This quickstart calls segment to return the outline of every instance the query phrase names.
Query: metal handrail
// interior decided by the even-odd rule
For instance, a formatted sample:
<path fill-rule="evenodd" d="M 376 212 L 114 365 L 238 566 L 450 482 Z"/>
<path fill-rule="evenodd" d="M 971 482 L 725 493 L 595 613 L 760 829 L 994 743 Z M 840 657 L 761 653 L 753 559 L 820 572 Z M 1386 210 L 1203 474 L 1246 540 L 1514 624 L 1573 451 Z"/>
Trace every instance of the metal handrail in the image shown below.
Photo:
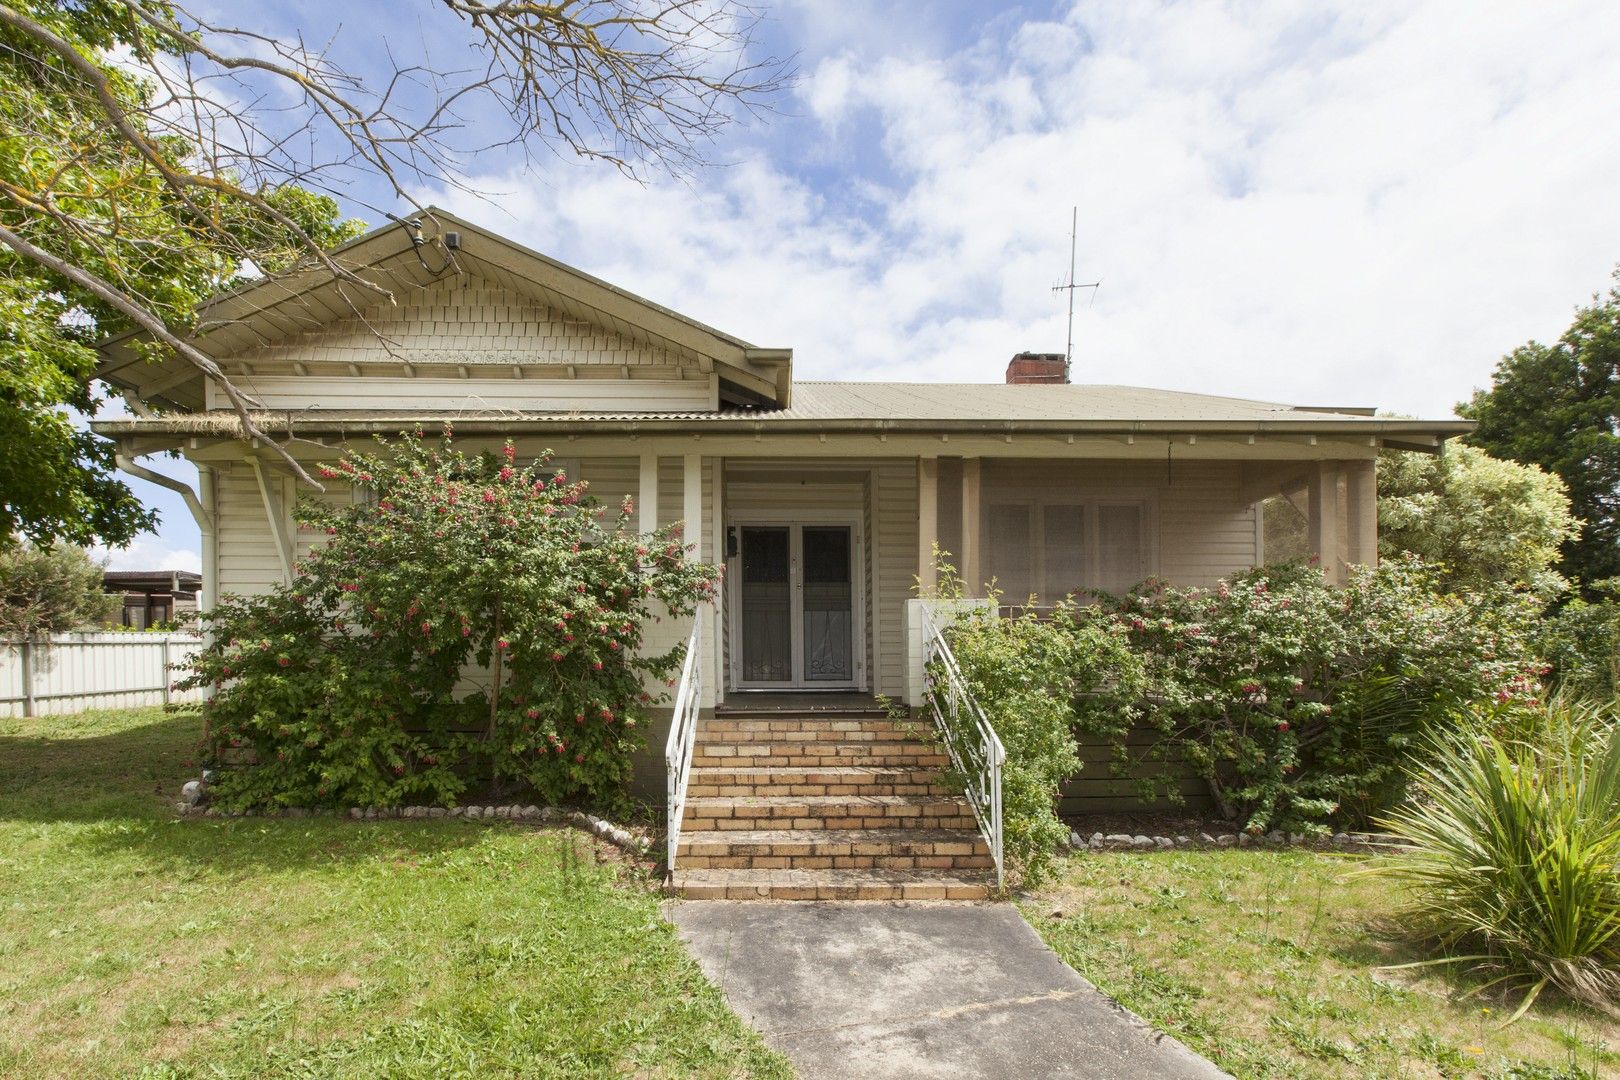
<path fill-rule="evenodd" d="M 667 870 L 674 870 L 702 699 L 702 665 L 699 661 L 701 643 L 702 609 L 694 614 L 692 631 L 687 643 L 666 746 L 667 798 Z"/>
<path fill-rule="evenodd" d="M 954 767 L 965 779 L 965 793 L 992 853 L 996 871 L 998 888 L 1004 887 L 1002 772 L 1006 757 L 1004 746 L 971 693 L 953 653 L 931 611 L 924 604 L 922 611 L 924 673 L 927 703 Z M 971 740 L 963 722 L 963 713 L 971 722 Z"/>

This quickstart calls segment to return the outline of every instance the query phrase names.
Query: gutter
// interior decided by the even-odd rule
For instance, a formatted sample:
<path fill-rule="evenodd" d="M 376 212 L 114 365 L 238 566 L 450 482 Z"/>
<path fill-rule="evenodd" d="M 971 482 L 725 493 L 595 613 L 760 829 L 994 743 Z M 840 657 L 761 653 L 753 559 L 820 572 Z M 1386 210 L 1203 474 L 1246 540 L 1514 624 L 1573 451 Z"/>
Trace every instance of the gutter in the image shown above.
<path fill-rule="evenodd" d="M 656 414 L 589 419 L 560 416 L 505 416 L 471 417 L 441 413 L 341 417 L 315 414 L 293 420 L 272 416 L 256 417 L 267 434 L 295 430 L 302 433 L 347 435 L 396 434 L 404 428 L 448 419 L 459 432 L 502 434 L 518 431 L 545 431 L 574 434 L 726 433 L 730 434 L 811 433 L 1034 435 L 1176 436 L 1201 434 L 1314 436 L 1331 435 L 1430 439 L 1436 441 L 1474 431 L 1472 421 L 1338 420 L 1183 421 L 1179 420 L 1040 420 L 1036 421 L 806 418 L 768 419 L 768 414 L 729 412 L 707 417 L 661 418 Z M 106 436 L 157 434 L 230 437 L 238 433 L 211 421 L 172 416 L 154 420 L 121 420 L 93 422 L 92 429 Z"/>

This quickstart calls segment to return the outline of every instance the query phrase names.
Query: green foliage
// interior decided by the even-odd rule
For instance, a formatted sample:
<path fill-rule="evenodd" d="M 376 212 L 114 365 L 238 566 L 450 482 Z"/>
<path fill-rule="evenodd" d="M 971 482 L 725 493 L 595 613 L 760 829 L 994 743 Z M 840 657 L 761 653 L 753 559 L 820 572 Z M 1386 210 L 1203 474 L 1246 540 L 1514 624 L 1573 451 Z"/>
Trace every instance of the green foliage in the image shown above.
<path fill-rule="evenodd" d="M 946 631 L 963 678 L 1007 752 L 1002 777 L 1004 852 L 1012 869 L 1027 885 L 1041 880 L 1051 868 L 1053 856 L 1064 847 L 1069 830 L 1055 814 L 1060 785 L 1081 768 L 1073 732 L 1076 697 L 1134 685 L 1139 666 L 1129 650 L 1123 631 L 1106 623 L 1076 623 L 1071 607 L 1061 607 L 1045 622 L 1032 612 L 1004 620 L 984 608 L 964 606 Z M 962 602 L 962 583 L 950 564 L 937 566 L 940 599 Z M 962 719 L 965 729 L 957 733 L 963 745 L 976 743 L 977 735 Z"/>
<path fill-rule="evenodd" d="M 163 322 L 183 332 L 193 328 L 198 303 L 250 270 L 284 266 L 297 249 L 290 231 L 266 214 L 204 188 L 182 199 L 165 183 L 156 165 L 145 159 L 107 124 L 104 109 L 82 76 L 21 32 L 0 26 L 0 175 L 0 225 L 141 299 Z M 39 542 L 124 544 L 157 522 L 115 474 L 112 443 L 76 425 L 72 413 L 92 416 L 101 403 L 92 390 L 96 342 L 131 328 L 127 317 L 63 277 L 0 248 L 0 446 L 0 545 L 20 534 Z M 149 89 L 125 67 L 106 58 L 108 49 L 149 56 L 155 43 L 128 6 L 96 0 L 69 4 L 31 1 L 11 5 L 48 27 L 108 76 L 114 97 L 139 125 Z M 319 243 L 332 245 L 359 233 L 360 222 L 340 221 L 336 201 L 291 186 L 264 193 L 268 203 L 298 223 Z M 185 172 L 200 160 L 192 147 L 170 136 L 159 140 L 171 167 Z M 239 245 L 228 255 L 211 235 L 220 228 Z M 60 216 L 95 223 L 95 229 L 63 228 Z"/>
<path fill-rule="evenodd" d="M 0 549 L 0 637 L 22 637 L 97 627 L 116 613 L 121 599 L 103 591 L 103 568 L 82 549 L 64 545 L 43 548 L 24 544 Z"/>
<path fill-rule="evenodd" d="M 1445 589 L 1489 590 L 1502 582 L 1521 586 L 1547 601 L 1567 591 L 1568 583 L 1554 568 L 1562 546 L 1580 535 L 1562 480 L 1534 465 L 1498 459 L 1475 446 L 1449 444 L 1439 456 L 1386 450 L 1378 460 L 1379 547 L 1383 557 L 1412 552 L 1435 566 Z"/>
<path fill-rule="evenodd" d="M 1496 368 L 1491 389 L 1478 391 L 1457 410 L 1479 424 L 1467 441 L 1498 457 L 1538 465 L 1558 475 L 1566 485 L 1574 513 L 1583 524 L 1579 537 L 1564 544 L 1561 572 L 1582 584 L 1620 576 L 1620 286 L 1620 282 L 1577 312 L 1574 322 L 1554 346 L 1528 342 L 1503 358 Z"/>
<path fill-rule="evenodd" d="M 1356 572 L 1344 588 L 1331 588 L 1318 568 L 1294 564 L 1249 571 L 1211 588 L 1176 588 L 1152 581 L 1120 598 L 1105 597 L 1079 616 L 1123 628 L 1145 666 L 1146 696 L 1133 704 L 1108 694 L 1081 702 L 1082 728 L 1113 743 L 1121 768 L 1145 773 L 1144 794 L 1157 793 L 1154 764 L 1184 760 L 1207 782 L 1223 814 L 1253 834 L 1272 829 L 1319 833 L 1333 822 L 1357 822 L 1397 797 L 1403 765 L 1423 733 L 1469 703 L 1531 695 L 1539 668 L 1526 657 L 1533 602 L 1503 589 L 1488 599 L 1444 594 L 1432 569 L 1410 556 Z M 1159 736 L 1149 747 L 1129 746 L 1123 735 L 1138 718 Z"/>
<path fill-rule="evenodd" d="M 1620 788 L 1620 729 L 1610 711 L 1564 698 L 1517 716 L 1486 715 L 1474 730 L 1435 738 L 1432 749 L 1413 770 L 1414 799 L 1381 822 L 1412 847 L 1372 872 L 1390 875 L 1410 886 L 1409 919 L 1448 952 L 1463 952 L 1444 962 L 1481 964 L 1500 969 L 1499 980 L 1527 990 L 1520 1013 L 1549 985 L 1582 1002 L 1613 1010 L 1620 1006 Z"/>
<path fill-rule="evenodd" d="M 1538 648 L 1551 667 L 1554 684 L 1565 692 L 1598 700 L 1614 700 L 1620 693 L 1620 594 L 1620 579 L 1610 579 L 1588 587 L 1600 598 L 1590 601 L 1576 596 L 1544 618 L 1538 638 Z"/>
<path fill-rule="evenodd" d="M 712 595 L 716 569 L 687 561 L 678 524 L 641 537 L 634 532 L 628 498 L 611 523 L 583 484 L 548 470 L 549 453 L 525 467 L 508 443 L 502 455 L 467 456 L 446 439 L 438 447 L 406 437 L 371 455 L 351 452 L 322 475 L 344 479 L 375 499 L 362 505 L 303 504 L 299 522 L 330 537 L 301 566 L 294 584 L 260 598 L 226 600 L 207 619 L 216 641 L 198 657 L 188 685 L 212 685 L 216 692 L 204 708 L 214 757 L 226 763 L 250 751 L 256 767 L 224 770 L 214 787 L 222 805 L 395 805 L 409 800 L 449 802 L 464 788 L 474 767 L 497 782 L 520 781 L 551 803 L 572 797 L 610 804 L 623 796 L 654 700 L 643 684 L 674 679 L 684 645 L 662 653 L 642 653 L 643 633 L 653 608 L 683 617 Z M 472 667 L 488 672 L 485 687 L 468 691 L 464 684 Z"/>

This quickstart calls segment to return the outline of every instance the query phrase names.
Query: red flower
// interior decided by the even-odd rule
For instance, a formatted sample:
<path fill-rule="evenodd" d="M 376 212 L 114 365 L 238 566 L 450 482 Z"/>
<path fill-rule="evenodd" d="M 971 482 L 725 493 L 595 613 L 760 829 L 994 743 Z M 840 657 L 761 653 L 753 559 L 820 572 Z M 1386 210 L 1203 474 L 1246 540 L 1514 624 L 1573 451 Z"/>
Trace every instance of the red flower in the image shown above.
<path fill-rule="evenodd" d="M 509 648 L 509 643 L 507 639 L 503 638 L 498 639 L 497 646 L 500 650 L 505 650 Z"/>
<path fill-rule="evenodd" d="M 554 651 L 551 655 L 551 659 L 555 662 L 560 662 L 564 657 L 563 653 L 559 651 Z"/>
<path fill-rule="evenodd" d="M 593 661 L 592 666 L 593 670 L 603 670 L 603 662 L 598 660 L 599 661 Z"/>
<path fill-rule="evenodd" d="M 531 720 L 539 718 L 539 713 L 537 709 L 531 708 L 527 710 L 525 715 Z"/>
<path fill-rule="evenodd" d="M 283 656 L 278 658 L 277 662 L 279 666 L 284 668 L 290 665 L 290 661 L 287 657 Z"/>
<path fill-rule="evenodd" d="M 1285 732 L 1289 730 L 1290 726 L 1286 720 L 1278 723 L 1277 730 L 1281 732 Z"/>

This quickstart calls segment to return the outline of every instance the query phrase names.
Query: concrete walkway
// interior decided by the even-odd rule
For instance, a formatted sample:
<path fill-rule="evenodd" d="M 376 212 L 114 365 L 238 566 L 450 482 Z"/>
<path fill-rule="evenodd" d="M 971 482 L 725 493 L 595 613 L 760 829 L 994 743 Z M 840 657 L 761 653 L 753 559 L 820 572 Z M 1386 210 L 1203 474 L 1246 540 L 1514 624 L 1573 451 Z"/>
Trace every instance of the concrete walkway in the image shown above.
<path fill-rule="evenodd" d="M 879 1078 L 1153 1078 L 1157 1080 L 1213 1080 L 1227 1075 L 1171 1038 L 1157 1034 L 1070 969 L 1044 944 L 1011 904 L 721 902 L 673 902 L 665 909 L 708 977 L 721 987 L 733 1008 L 794 1062 L 803 1080 Z"/>

